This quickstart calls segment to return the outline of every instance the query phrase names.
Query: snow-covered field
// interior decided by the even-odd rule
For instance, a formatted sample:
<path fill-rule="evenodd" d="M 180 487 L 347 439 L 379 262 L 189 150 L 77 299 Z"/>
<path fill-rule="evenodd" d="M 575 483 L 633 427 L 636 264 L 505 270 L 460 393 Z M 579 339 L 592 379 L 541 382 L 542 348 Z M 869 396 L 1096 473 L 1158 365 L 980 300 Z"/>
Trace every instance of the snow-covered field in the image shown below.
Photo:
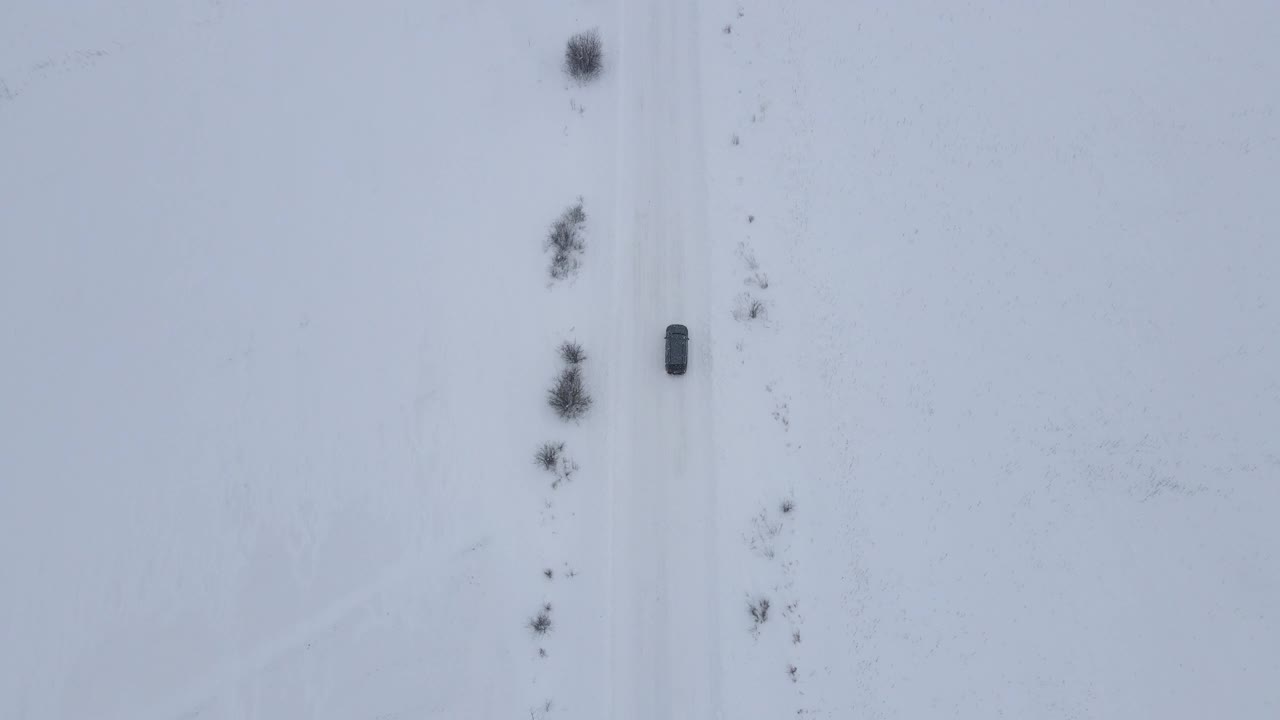
<path fill-rule="evenodd" d="M 1280 4 L 906 3 L 632 0 L 551 3 L 376 0 L 361 3 L 212 0 L 47 3 L 25 0 L 0 7 L 0 718 L 139 720 L 275 718 L 1271 718 L 1280 708 L 1280 228 L 1274 197 L 1280 182 Z M 592 409 L 578 422 L 560 421 L 545 402 L 565 339 L 582 343 Z M 563 282 L 547 278 L 546 228 L 580 196 L 587 216 L 581 268 Z M 561 73 L 565 39 L 595 26 L 605 44 L 605 73 L 583 86 Z M 662 328 L 675 321 L 692 331 L 690 374 L 662 372 Z M 532 461 L 544 442 L 564 443 L 562 481 Z"/>

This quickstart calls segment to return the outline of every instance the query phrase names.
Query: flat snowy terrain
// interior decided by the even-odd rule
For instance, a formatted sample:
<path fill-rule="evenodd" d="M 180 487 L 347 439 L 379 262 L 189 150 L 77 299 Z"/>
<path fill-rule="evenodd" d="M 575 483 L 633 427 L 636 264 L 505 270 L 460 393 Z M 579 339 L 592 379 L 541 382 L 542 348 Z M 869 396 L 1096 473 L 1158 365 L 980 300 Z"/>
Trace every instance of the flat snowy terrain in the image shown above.
<path fill-rule="evenodd" d="M 361 2 L 16 0 L 0 6 L 0 719 L 320 719 L 1265 718 L 1280 717 L 1280 59 L 1280 3 L 890 3 L 646 0 Z M 581 343 L 590 410 L 565 422 L 547 404 L 565 340 Z M 582 250 L 565 278 L 549 276 L 548 228 L 580 198 Z M 594 27 L 604 43 L 604 73 L 584 84 L 562 72 L 566 39 Z M 690 373 L 672 378 L 662 368 L 666 324 L 690 327 Z M 533 460 L 545 442 L 560 450 L 550 471 Z"/>

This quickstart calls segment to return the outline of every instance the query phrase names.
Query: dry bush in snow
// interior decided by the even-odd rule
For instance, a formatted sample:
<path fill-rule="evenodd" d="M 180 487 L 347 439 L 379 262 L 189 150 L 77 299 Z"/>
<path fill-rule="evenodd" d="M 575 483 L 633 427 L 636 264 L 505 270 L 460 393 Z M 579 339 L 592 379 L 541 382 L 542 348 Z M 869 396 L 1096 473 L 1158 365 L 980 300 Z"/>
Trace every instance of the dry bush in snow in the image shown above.
<path fill-rule="evenodd" d="M 766 315 L 766 307 L 764 302 L 747 294 L 745 294 L 739 297 L 738 305 L 733 314 L 735 318 L 741 321 L 764 319 Z"/>
<path fill-rule="evenodd" d="M 577 365 L 583 362 L 587 357 L 581 345 L 575 342 L 567 341 L 560 346 L 560 353 L 562 360 L 571 365 Z"/>
<path fill-rule="evenodd" d="M 528 627 L 538 635 L 543 635 L 550 631 L 552 627 L 552 622 L 550 618 L 551 604 L 547 602 L 535 617 L 531 618 L 528 622 Z"/>
<path fill-rule="evenodd" d="M 769 616 L 770 602 L 767 598 L 759 598 L 748 604 L 748 610 L 753 622 L 752 633 L 758 635 L 760 626 L 767 622 Z"/>
<path fill-rule="evenodd" d="M 554 490 L 563 482 L 569 481 L 578 469 L 579 465 L 564 454 L 565 443 L 543 443 L 535 454 L 535 463 L 545 470 L 554 473 L 555 479 L 551 485 Z"/>
<path fill-rule="evenodd" d="M 553 386 L 548 390 L 548 402 L 561 419 L 571 420 L 578 419 L 587 412 L 592 404 L 592 400 L 583 383 L 580 367 L 576 365 L 570 365 L 563 370 Z"/>
<path fill-rule="evenodd" d="M 571 77 L 580 82 L 586 82 L 598 76 L 603 71 L 603 52 L 602 43 L 597 30 L 593 29 L 575 34 L 567 42 L 565 53 L 565 70 Z"/>
<path fill-rule="evenodd" d="M 751 531 L 747 538 L 749 548 L 766 559 L 773 559 L 775 555 L 775 542 L 782 529 L 782 523 L 773 521 L 769 517 L 767 510 L 762 510 L 759 514 L 752 518 L 751 525 Z"/>
<path fill-rule="evenodd" d="M 585 249 L 585 242 L 582 236 L 582 228 L 586 220 L 582 199 L 580 197 L 576 204 L 566 209 L 550 228 L 546 241 L 546 247 L 554 252 L 549 269 L 549 275 L 554 280 L 562 280 L 574 274 L 581 267 L 581 257 Z"/>
<path fill-rule="evenodd" d="M 738 254 L 742 259 L 751 275 L 744 280 L 744 284 L 755 285 L 763 291 L 769 287 L 768 275 L 760 271 L 760 266 L 753 252 L 743 241 L 738 244 Z M 756 315 L 750 315 L 751 309 L 749 302 L 746 306 L 747 313 L 752 319 Z M 749 214 L 748 219 L 749 223 L 754 221 L 754 216 Z M 758 313 L 763 311 L 763 304 L 759 304 Z"/>
<path fill-rule="evenodd" d="M 555 443 L 547 442 L 542 445 L 535 454 L 535 462 L 541 466 L 544 470 L 550 471 L 555 469 L 560 458 L 560 454 L 564 448 L 564 443 Z"/>
<path fill-rule="evenodd" d="M 570 480 L 575 472 L 580 468 L 576 463 L 566 457 L 561 459 L 561 463 L 556 473 L 556 478 L 551 484 L 552 489 L 556 489 L 562 482 L 566 482 Z"/>

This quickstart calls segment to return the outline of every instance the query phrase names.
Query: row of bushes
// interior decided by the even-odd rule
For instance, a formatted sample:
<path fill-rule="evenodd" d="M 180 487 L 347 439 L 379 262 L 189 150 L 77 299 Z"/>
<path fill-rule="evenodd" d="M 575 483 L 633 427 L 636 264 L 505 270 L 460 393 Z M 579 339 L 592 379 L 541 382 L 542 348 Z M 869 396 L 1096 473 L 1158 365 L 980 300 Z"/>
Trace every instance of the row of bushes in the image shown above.
<path fill-rule="evenodd" d="M 565 365 L 547 393 L 547 402 L 561 419 L 577 420 L 590 410 L 592 399 L 585 386 L 582 375 L 582 365 L 587 356 L 580 344 L 568 340 L 558 348 Z M 552 280 L 564 280 L 578 271 L 585 246 L 582 231 L 587 218 L 580 197 L 576 204 L 569 207 L 553 222 L 546 239 L 546 247 L 553 252 L 548 272 Z M 566 46 L 564 67 L 567 74 L 581 83 L 598 77 L 603 68 L 602 43 L 596 30 L 573 34 Z M 577 467 L 564 453 L 565 444 L 561 442 L 546 442 L 535 452 L 535 462 L 543 469 L 554 474 L 553 488 L 568 480 Z M 535 615 L 527 621 L 527 626 L 535 635 L 546 635 L 553 626 L 551 618 L 552 605 L 546 602 Z M 552 570 L 546 569 L 543 574 L 550 580 L 553 576 Z M 539 656 L 546 657 L 546 649 L 539 649 Z M 551 702 L 547 701 L 545 709 L 549 711 Z"/>

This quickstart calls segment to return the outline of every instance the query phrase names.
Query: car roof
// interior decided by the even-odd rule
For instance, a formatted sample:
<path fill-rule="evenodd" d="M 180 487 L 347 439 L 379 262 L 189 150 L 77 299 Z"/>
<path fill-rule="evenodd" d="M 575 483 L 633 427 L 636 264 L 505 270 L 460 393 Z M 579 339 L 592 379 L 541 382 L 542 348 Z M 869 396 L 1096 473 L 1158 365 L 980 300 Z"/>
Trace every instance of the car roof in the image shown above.
<path fill-rule="evenodd" d="M 667 327 L 667 333 L 673 333 L 673 332 L 686 335 L 688 334 L 688 329 L 684 325 L 678 324 L 672 324 Z"/>

